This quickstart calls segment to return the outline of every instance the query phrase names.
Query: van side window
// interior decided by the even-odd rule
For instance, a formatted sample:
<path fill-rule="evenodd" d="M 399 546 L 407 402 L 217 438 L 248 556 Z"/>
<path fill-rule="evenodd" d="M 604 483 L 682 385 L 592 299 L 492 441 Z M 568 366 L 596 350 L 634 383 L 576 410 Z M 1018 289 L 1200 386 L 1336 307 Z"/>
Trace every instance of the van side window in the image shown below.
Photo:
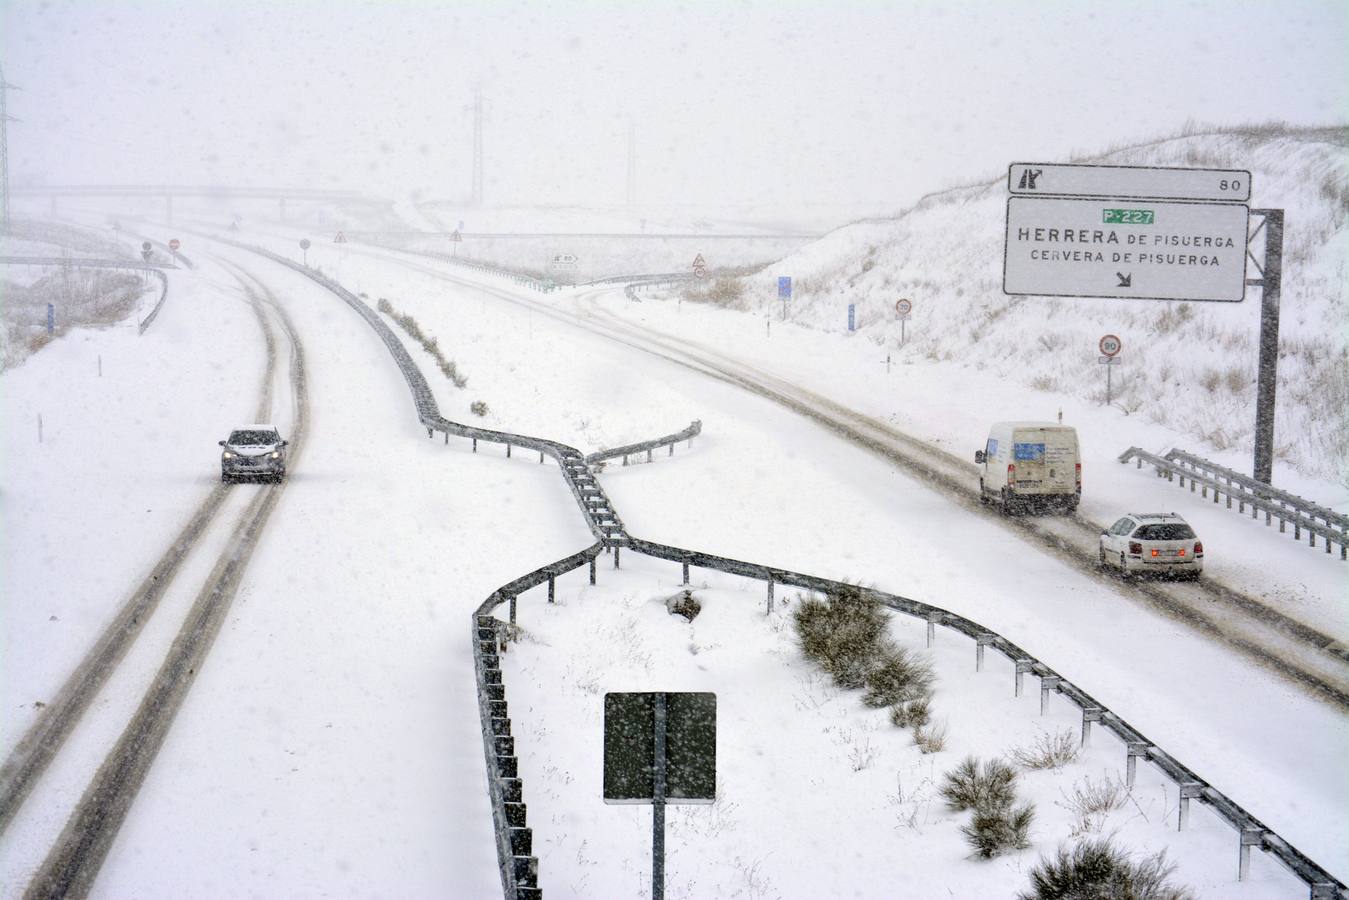
<path fill-rule="evenodd" d="M 998 449 L 998 440 L 989 437 L 986 447 L 986 457 L 996 457 Z"/>

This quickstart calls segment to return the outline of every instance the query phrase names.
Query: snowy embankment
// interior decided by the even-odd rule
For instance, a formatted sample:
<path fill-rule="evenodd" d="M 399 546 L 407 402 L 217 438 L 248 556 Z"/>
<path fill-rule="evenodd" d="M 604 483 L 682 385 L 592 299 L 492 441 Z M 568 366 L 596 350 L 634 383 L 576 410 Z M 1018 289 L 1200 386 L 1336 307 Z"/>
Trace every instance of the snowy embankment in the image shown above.
<path fill-rule="evenodd" d="M 1103 401 L 1105 388 L 1096 341 L 1107 332 L 1123 338 L 1123 364 L 1116 372 L 1113 401 L 1119 413 L 1184 434 L 1187 449 L 1206 455 L 1228 451 L 1249 459 L 1253 440 L 1260 288 L 1250 287 L 1243 304 L 1011 297 L 1001 291 L 1007 191 L 1005 174 L 986 183 L 934 193 L 896 218 L 862 222 L 838 230 L 748 279 L 737 309 L 780 317 L 776 276 L 794 277 L 787 320 L 814 329 L 846 334 L 848 303 L 856 304 L 857 337 L 904 362 L 954 362 L 1010 380 L 1034 397 Z M 1276 456 L 1305 474 L 1349 485 L 1349 186 L 1349 136 L 1343 128 L 1304 132 L 1267 129 L 1251 133 L 1223 132 L 1164 140 L 1077 160 L 1085 163 L 1142 166 L 1235 168 L 1252 171 L 1251 207 L 1285 209 Z M 914 303 L 904 348 L 894 303 L 902 297 Z M 1262 258 L 1263 237 L 1251 246 L 1257 260 Z M 1248 260 L 1247 277 L 1259 277 Z"/>

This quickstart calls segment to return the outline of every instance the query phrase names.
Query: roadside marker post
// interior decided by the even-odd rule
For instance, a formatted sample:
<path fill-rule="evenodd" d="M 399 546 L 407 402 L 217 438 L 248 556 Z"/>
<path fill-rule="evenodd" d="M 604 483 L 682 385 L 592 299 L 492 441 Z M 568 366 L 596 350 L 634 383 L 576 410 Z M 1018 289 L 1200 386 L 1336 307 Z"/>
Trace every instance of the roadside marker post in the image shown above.
<path fill-rule="evenodd" d="M 787 304 L 792 295 L 792 276 L 778 276 L 778 297 L 783 301 L 783 321 L 786 321 L 787 309 Z"/>

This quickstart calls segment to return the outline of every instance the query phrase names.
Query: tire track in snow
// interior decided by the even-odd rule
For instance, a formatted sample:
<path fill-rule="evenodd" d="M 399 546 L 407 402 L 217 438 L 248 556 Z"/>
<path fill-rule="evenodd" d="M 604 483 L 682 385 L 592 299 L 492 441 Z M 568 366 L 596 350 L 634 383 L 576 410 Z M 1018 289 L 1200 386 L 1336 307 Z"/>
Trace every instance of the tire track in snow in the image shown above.
<path fill-rule="evenodd" d="M 4 833 L 33 787 L 143 629 L 201 535 L 214 520 L 228 495 L 228 487 L 220 483 L 204 498 L 143 581 L 134 590 L 74 670 L 0 766 L 0 834 Z M 266 357 L 256 421 L 266 421 L 270 415 L 276 358 L 275 337 L 263 308 L 241 279 L 240 284 L 264 334 Z"/>
<path fill-rule="evenodd" d="M 193 681 L 225 619 L 261 533 L 288 483 L 284 481 L 264 486 L 248 503 L 210 575 L 194 602 L 166 658 L 125 730 L 94 776 L 25 893 L 25 898 L 81 897 L 87 895 Z M 225 264 L 258 284 L 262 297 L 245 284 L 245 290 L 253 301 L 266 306 L 280 321 L 290 340 L 290 383 L 294 397 L 295 420 L 292 426 L 292 459 L 298 459 L 305 438 L 308 409 L 307 387 L 302 346 L 291 320 L 264 285 L 243 270 Z M 266 394 L 267 406 L 259 410 L 263 419 L 270 417 L 270 390 Z M 269 359 L 276 356 L 273 342 Z"/>

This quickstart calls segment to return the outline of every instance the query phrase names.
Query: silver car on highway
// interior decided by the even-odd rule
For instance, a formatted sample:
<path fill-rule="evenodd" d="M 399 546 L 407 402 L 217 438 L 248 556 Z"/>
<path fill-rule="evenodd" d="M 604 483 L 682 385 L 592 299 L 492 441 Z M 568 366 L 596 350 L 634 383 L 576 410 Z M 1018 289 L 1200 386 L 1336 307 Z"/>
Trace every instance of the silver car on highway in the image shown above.
<path fill-rule="evenodd" d="M 286 448 L 289 443 L 281 438 L 275 426 L 268 424 L 254 424 L 243 426 L 231 432 L 229 438 L 218 442 L 223 449 L 221 457 L 221 481 L 227 483 L 243 479 L 259 479 L 280 482 L 286 475 Z"/>

